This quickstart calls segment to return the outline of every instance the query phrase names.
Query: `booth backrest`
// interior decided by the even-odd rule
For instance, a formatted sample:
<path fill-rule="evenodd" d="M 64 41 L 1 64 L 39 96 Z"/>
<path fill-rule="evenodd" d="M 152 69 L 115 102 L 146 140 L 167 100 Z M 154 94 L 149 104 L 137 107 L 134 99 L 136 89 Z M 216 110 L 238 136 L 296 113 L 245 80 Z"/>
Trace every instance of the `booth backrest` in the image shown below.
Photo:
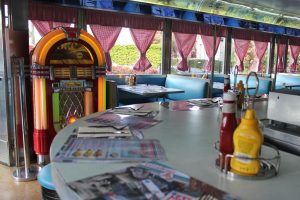
<path fill-rule="evenodd" d="M 300 75 L 298 74 L 277 74 L 276 81 L 275 89 L 282 89 L 284 88 L 284 84 L 287 84 L 300 85 Z M 292 89 L 299 90 L 300 90 L 300 87 L 292 87 Z"/>
<path fill-rule="evenodd" d="M 270 78 L 263 77 L 259 77 L 259 86 L 257 94 L 260 95 L 265 94 L 269 94 L 270 91 L 272 86 L 272 79 Z M 256 80 L 254 76 L 252 76 L 249 78 L 248 85 L 250 87 L 255 87 L 256 85 Z M 238 75 L 236 84 L 237 83 L 241 80 L 243 81 L 245 88 L 246 86 L 246 81 L 247 75 Z M 234 77 L 232 74 L 230 77 L 230 81 L 233 86 L 234 83 Z M 250 95 L 254 95 L 253 94 L 255 90 L 251 89 L 252 90 L 249 90 Z"/>
<path fill-rule="evenodd" d="M 224 83 L 224 74 L 216 74 L 218 73 L 214 74 L 213 82 L 217 82 Z M 210 79 L 211 75 L 209 74 L 208 78 Z"/>
<path fill-rule="evenodd" d="M 224 74 L 216 73 L 214 75 L 213 82 L 222 83 L 224 83 Z M 223 89 L 219 89 L 213 88 L 212 93 L 212 97 L 222 97 L 223 95 Z M 204 73 L 193 73 L 197 78 L 202 78 L 204 75 Z M 179 75 L 188 77 L 192 77 L 192 73 L 183 73 L 181 74 L 177 74 Z M 208 73 L 208 78 L 210 81 L 211 77 L 211 73 Z"/>
<path fill-rule="evenodd" d="M 195 78 L 185 76 L 173 75 L 167 75 L 166 81 L 165 83 L 165 87 L 181 89 L 184 90 L 184 93 L 172 94 L 167 95 L 167 98 L 171 100 L 184 100 L 191 99 L 206 98 L 208 95 L 208 89 L 209 83 L 207 79 Z"/>
<path fill-rule="evenodd" d="M 163 86 L 165 85 L 166 75 L 162 75 L 154 74 L 152 75 L 136 75 L 137 79 L 137 84 L 149 84 Z M 125 81 L 125 77 L 129 75 L 108 75 L 107 78 L 107 80 L 112 80 L 116 82 L 118 86 L 119 85 L 123 85 L 126 84 Z"/>
<path fill-rule="evenodd" d="M 214 75 L 213 82 L 218 82 L 223 83 L 224 81 L 224 74 L 216 73 Z M 177 75 L 184 76 L 192 77 L 192 75 L 193 75 L 198 78 L 202 78 L 204 74 L 205 73 L 181 73 L 183 74 L 178 73 Z M 211 79 L 211 75 L 212 74 L 208 73 L 208 79 Z"/>
<path fill-rule="evenodd" d="M 166 76 L 167 75 L 138 75 L 137 78 L 137 84 L 147 84 L 154 85 L 165 86 Z"/>

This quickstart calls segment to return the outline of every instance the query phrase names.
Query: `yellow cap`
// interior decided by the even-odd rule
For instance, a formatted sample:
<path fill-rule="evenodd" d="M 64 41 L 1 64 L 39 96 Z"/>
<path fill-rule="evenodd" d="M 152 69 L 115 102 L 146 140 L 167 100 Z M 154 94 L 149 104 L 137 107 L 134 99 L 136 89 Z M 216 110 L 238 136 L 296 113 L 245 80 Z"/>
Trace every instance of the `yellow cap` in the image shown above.
<path fill-rule="evenodd" d="M 242 122 L 240 122 L 246 125 L 253 125 L 257 124 L 257 120 L 255 114 L 255 110 L 253 109 L 247 109 L 245 115 L 242 119 Z"/>
<path fill-rule="evenodd" d="M 245 114 L 244 118 L 248 120 L 256 119 L 255 114 L 255 110 L 253 109 L 247 109 Z"/>

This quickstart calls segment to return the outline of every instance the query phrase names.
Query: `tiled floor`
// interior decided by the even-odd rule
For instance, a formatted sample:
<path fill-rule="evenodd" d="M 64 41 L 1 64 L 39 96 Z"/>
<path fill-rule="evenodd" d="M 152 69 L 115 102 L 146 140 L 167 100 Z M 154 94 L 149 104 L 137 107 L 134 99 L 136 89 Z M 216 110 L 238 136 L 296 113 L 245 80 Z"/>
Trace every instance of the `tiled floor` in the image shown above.
<path fill-rule="evenodd" d="M 5 166 L 0 164 L 0 199 L 3 200 L 38 200 L 42 199 L 41 194 L 41 190 L 39 185 L 37 181 L 23 182 L 15 182 L 12 177 L 12 172 L 13 172 L 15 168 Z"/>

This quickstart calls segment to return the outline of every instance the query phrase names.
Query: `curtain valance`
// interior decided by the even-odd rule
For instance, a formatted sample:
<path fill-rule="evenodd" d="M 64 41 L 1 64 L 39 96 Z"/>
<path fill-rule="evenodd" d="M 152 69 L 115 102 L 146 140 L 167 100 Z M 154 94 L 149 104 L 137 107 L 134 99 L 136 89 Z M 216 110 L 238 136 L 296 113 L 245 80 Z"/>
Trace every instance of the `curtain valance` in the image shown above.
<path fill-rule="evenodd" d="M 86 20 L 87 24 L 95 24 L 105 26 L 112 26 L 125 27 L 137 29 L 158 30 L 163 30 L 163 25 L 164 19 L 160 18 L 157 18 L 149 16 L 135 15 L 123 13 L 106 12 L 102 12 L 91 10 L 87 10 L 86 16 Z"/>
<path fill-rule="evenodd" d="M 219 37 L 225 37 L 226 33 L 226 28 L 221 26 L 217 26 L 209 24 L 201 23 L 188 22 L 184 21 L 174 20 L 172 22 L 172 31 L 174 32 L 190 34 L 197 34 L 209 36 L 213 36 L 214 34 L 214 28 L 216 28 L 216 36 Z"/>
<path fill-rule="evenodd" d="M 59 22 L 70 23 L 76 23 L 78 14 L 76 8 L 67 7 L 52 5 L 37 3 L 30 3 L 29 6 L 29 20 L 49 21 Z"/>
<path fill-rule="evenodd" d="M 232 29 L 232 38 L 236 39 L 245 40 L 249 40 L 265 42 L 270 42 L 272 35 L 273 34 L 263 32 L 255 31 L 257 30 L 241 29 Z"/>

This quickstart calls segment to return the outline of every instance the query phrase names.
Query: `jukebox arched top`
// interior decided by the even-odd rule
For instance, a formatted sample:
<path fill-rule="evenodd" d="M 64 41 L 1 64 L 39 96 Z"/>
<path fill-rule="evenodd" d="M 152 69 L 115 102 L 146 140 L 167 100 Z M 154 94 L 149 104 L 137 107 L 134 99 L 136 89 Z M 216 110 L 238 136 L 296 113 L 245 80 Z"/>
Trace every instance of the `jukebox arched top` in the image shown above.
<path fill-rule="evenodd" d="M 50 58 L 53 57 L 51 54 L 57 54 L 59 50 L 65 49 L 67 51 L 71 51 L 64 55 L 72 56 L 76 56 L 73 60 L 69 60 L 69 62 L 75 62 L 71 64 L 83 64 L 81 63 L 77 63 L 77 61 L 81 59 L 88 58 L 92 61 L 94 65 L 102 66 L 105 64 L 105 60 L 102 48 L 93 36 L 83 30 L 79 30 L 74 28 L 57 28 L 46 34 L 39 42 L 36 46 L 32 58 L 32 63 L 36 63 L 40 65 L 59 64 L 54 62 L 52 59 L 52 64 Z M 74 51 L 78 50 L 82 50 L 81 54 L 87 53 L 86 57 L 80 57 L 80 52 L 73 52 L 73 55 L 72 55 L 72 50 Z M 85 64 L 93 64 L 89 62 Z"/>

